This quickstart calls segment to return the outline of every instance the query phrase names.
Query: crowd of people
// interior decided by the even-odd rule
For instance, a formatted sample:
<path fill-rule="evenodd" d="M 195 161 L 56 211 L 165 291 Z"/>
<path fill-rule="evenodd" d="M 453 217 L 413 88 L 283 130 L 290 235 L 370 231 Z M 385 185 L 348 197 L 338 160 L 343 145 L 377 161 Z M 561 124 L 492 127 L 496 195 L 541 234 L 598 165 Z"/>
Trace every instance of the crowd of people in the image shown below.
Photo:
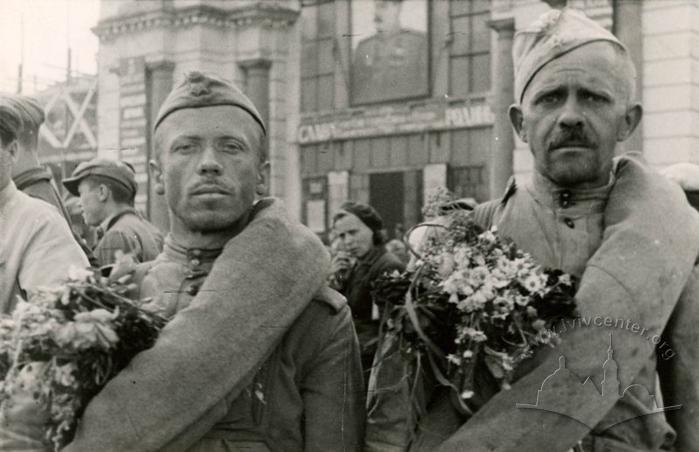
<path fill-rule="evenodd" d="M 699 316 L 699 217 L 676 182 L 653 171 L 636 155 L 615 156 L 617 148 L 641 122 L 642 108 L 635 98 L 635 72 L 626 48 L 612 34 L 574 9 L 548 12 L 515 37 L 515 98 L 509 114 L 514 130 L 534 155 L 533 176 L 513 179 L 501 198 L 468 208 L 477 223 L 511 239 L 540 263 L 580 278 L 576 301 L 583 316 L 606 315 L 635 321 L 667 342 L 674 352 L 673 359 L 659 360 L 654 344 L 639 335 L 621 331 L 614 336 L 614 356 L 625 384 L 661 389 L 664 404 L 682 409 L 658 413 L 650 400 L 632 395 L 599 403 L 580 398 L 570 387 L 554 386 L 555 398 L 586 422 L 542 410 L 517 410 L 517 403 L 530 400 L 564 353 L 576 375 L 594 375 L 610 338 L 591 329 L 571 329 L 563 333 L 558 347 L 540 351 L 525 364 L 511 388 L 486 399 L 473 416 L 456 410 L 447 386 L 425 377 L 418 418 L 407 417 L 412 398 L 399 352 L 377 361 L 377 348 L 392 348 L 378 327 L 383 311 L 372 299 L 373 282 L 386 272 L 405 271 L 408 257 L 400 241 L 389 246 L 381 216 L 368 204 L 349 200 L 333 213 L 330 251 L 314 233 L 288 215 L 281 200 L 268 197 L 267 127 L 254 104 L 236 86 L 217 76 L 192 71 L 168 95 L 154 121 L 154 159 L 150 164 L 155 190 L 167 204 L 170 221 L 165 237 L 133 208 L 138 185 L 129 163 L 99 158 L 81 164 L 62 184 L 75 197 L 85 222 L 98 230 L 94 247 L 76 235 L 51 175 L 40 166 L 35 147 L 44 112 L 32 99 L 14 95 L 0 96 L 0 310 L 11 313 L 18 296 L 27 298 L 36 288 L 61 283 L 71 265 L 98 268 L 106 275 L 129 263 L 137 290 L 133 297 L 170 320 L 153 347 L 141 353 L 88 403 L 69 451 L 259 451 L 405 451 L 409 450 L 474 451 L 618 451 L 699 450 L 699 334 L 694 326 Z M 2 429 L 22 431 L 2 412 Z M 689 188 L 685 170 L 671 176 Z"/>

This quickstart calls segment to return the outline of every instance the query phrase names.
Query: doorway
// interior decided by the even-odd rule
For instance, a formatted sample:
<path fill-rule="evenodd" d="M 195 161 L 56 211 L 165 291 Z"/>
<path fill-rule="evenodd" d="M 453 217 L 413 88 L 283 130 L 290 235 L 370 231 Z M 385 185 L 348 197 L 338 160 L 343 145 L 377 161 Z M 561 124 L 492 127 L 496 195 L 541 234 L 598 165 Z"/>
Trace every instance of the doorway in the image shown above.
<path fill-rule="evenodd" d="M 420 213 L 422 206 L 422 171 L 418 170 L 408 171 L 377 173 L 369 174 L 369 204 L 376 209 L 383 219 L 385 228 L 389 239 L 396 238 L 401 238 L 402 232 L 398 232 L 397 225 L 403 232 L 420 220 Z"/>

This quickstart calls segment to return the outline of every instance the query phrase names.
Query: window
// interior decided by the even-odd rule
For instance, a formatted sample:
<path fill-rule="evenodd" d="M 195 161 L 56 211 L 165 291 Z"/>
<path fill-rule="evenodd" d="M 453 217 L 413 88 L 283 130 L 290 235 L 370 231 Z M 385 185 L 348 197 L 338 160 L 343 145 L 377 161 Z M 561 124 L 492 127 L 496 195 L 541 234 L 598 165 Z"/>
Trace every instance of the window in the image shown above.
<path fill-rule="evenodd" d="M 335 55 L 334 45 L 335 23 L 335 5 L 334 0 L 312 0 L 303 2 L 302 15 L 302 50 L 301 73 L 301 112 L 309 112 L 332 109 L 334 104 L 334 91 L 335 81 L 334 77 Z"/>
<path fill-rule="evenodd" d="M 450 94 L 457 97 L 463 97 L 476 93 L 482 93 L 490 90 L 490 49 L 491 33 L 487 23 L 489 19 L 489 0 L 450 0 L 450 24 L 452 36 L 452 41 L 450 53 L 450 72 L 449 76 Z"/>

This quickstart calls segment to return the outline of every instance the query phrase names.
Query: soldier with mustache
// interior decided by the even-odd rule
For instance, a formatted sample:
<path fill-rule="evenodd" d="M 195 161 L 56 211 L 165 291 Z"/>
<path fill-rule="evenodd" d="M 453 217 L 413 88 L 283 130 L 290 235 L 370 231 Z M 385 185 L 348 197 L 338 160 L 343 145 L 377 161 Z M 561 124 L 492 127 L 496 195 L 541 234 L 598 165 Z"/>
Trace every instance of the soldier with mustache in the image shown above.
<path fill-rule="evenodd" d="M 635 99 L 634 68 L 625 46 L 616 37 L 580 12 L 566 9 L 550 11 L 515 36 L 513 51 L 515 66 L 515 103 L 510 108 L 511 124 L 534 155 L 533 176 L 513 179 L 502 198 L 475 207 L 472 218 L 486 228 L 496 226 L 500 236 L 508 237 L 544 267 L 560 269 L 581 279 L 575 298 L 581 318 L 599 316 L 626 319 L 644 328 L 645 335 L 618 328 L 582 327 L 561 331 L 559 346 L 542 348 L 516 370 L 516 379 L 509 390 L 493 391 L 486 385 L 476 385 L 472 408 L 476 414 L 463 413 L 451 399 L 451 389 L 437 384 L 424 384 L 423 416 L 412 426 L 405 413 L 405 378 L 390 360 L 383 361 L 384 369 L 375 368 L 376 391 L 369 405 L 367 440 L 368 450 L 515 451 L 618 451 L 697 450 L 699 435 L 699 359 L 695 345 L 699 339 L 695 325 L 699 315 L 699 269 L 694 265 L 699 255 L 699 219 L 678 187 L 650 169 L 638 156 L 626 155 L 615 159 L 616 146 L 630 136 L 642 117 L 642 107 Z M 597 385 L 611 335 L 621 388 L 646 388 L 646 396 L 633 391 L 598 398 L 581 397 L 580 382 L 589 376 Z M 559 358 L 565 357 L 567 368 L 577 378 L 570 384 L 547 385 L 547 398 L 557 404 L 547 409 L 519 409 L 516 404 L 534 404 L 545 380 L 559 367 Z M 680 410 L 659 412 L 648 394 L 655 394 L 658 380 L 664 406 L 682 406 Z M 675 352 L 674 358 L 660 352 L 661 341 Z"/>
<path fill-rule="evenodd" d="M 365 414 L 359 348 L 349 307 L 342 295 L 323 286 L 329 269 L 329 257 L 320 239 L 304 226 L 288 218 L 280 200 L 266 198 L 269 169 L 266 147 L 266 128 L 255 106 L 237 87 L 216 76 L 192 71 L 169 95 L 161 107 L 154 125 L 155 157 L 151 164 L 157 192 L 165 196 L 170 214 L 170 226 L 163 252 L 151 263 L 138 266 L 134 275 L 140 286 L 139 297 L 152 300 L 145 306 L 171 319 L 152 348 L 140 354 L 89 403 L 74 441 L 65 451 L 122 451 L 181 450 L 209 452 L 235 450 L 266 451 L 298 451 L 359 450 L 362 443 Z"/>

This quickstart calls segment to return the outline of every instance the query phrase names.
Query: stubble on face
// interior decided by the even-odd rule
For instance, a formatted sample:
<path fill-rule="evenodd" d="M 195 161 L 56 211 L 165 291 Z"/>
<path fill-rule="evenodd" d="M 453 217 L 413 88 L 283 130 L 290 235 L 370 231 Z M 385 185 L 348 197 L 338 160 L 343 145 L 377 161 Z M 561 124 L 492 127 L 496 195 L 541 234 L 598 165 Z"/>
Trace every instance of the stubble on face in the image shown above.
<path fill-rule="evenodd" d="M 604 185 L 608 181 L 620 129 L 624 123 L 626 111 L 629 103 L 628 83 L 626 71 L 619 69 L 623 65 L 618 54 L 609 43 L 592 43 L 575 50 L 547 64 L 534 77 L 527 88 L 522 102 L 523 132 L 534 156 L 536 170 L 560 186 L 569 187 L 591 187 Z"/>
<path fill-rule="evenodd" d="M 259 154 L 261 143 L 261 128 L 243 109 L 231 106 L 216 106 L 196 109 L 185 109 L 174 112 L 163 121 L 156 132 L 160 149 L 159 158 L 165 192 L 174 228 L 182 228 L 185 232 L 201 234 L 215 234 L 220 233 L 234 235 L 246 224 L 255 198 L 255 193 L 261 169 Z"/>

